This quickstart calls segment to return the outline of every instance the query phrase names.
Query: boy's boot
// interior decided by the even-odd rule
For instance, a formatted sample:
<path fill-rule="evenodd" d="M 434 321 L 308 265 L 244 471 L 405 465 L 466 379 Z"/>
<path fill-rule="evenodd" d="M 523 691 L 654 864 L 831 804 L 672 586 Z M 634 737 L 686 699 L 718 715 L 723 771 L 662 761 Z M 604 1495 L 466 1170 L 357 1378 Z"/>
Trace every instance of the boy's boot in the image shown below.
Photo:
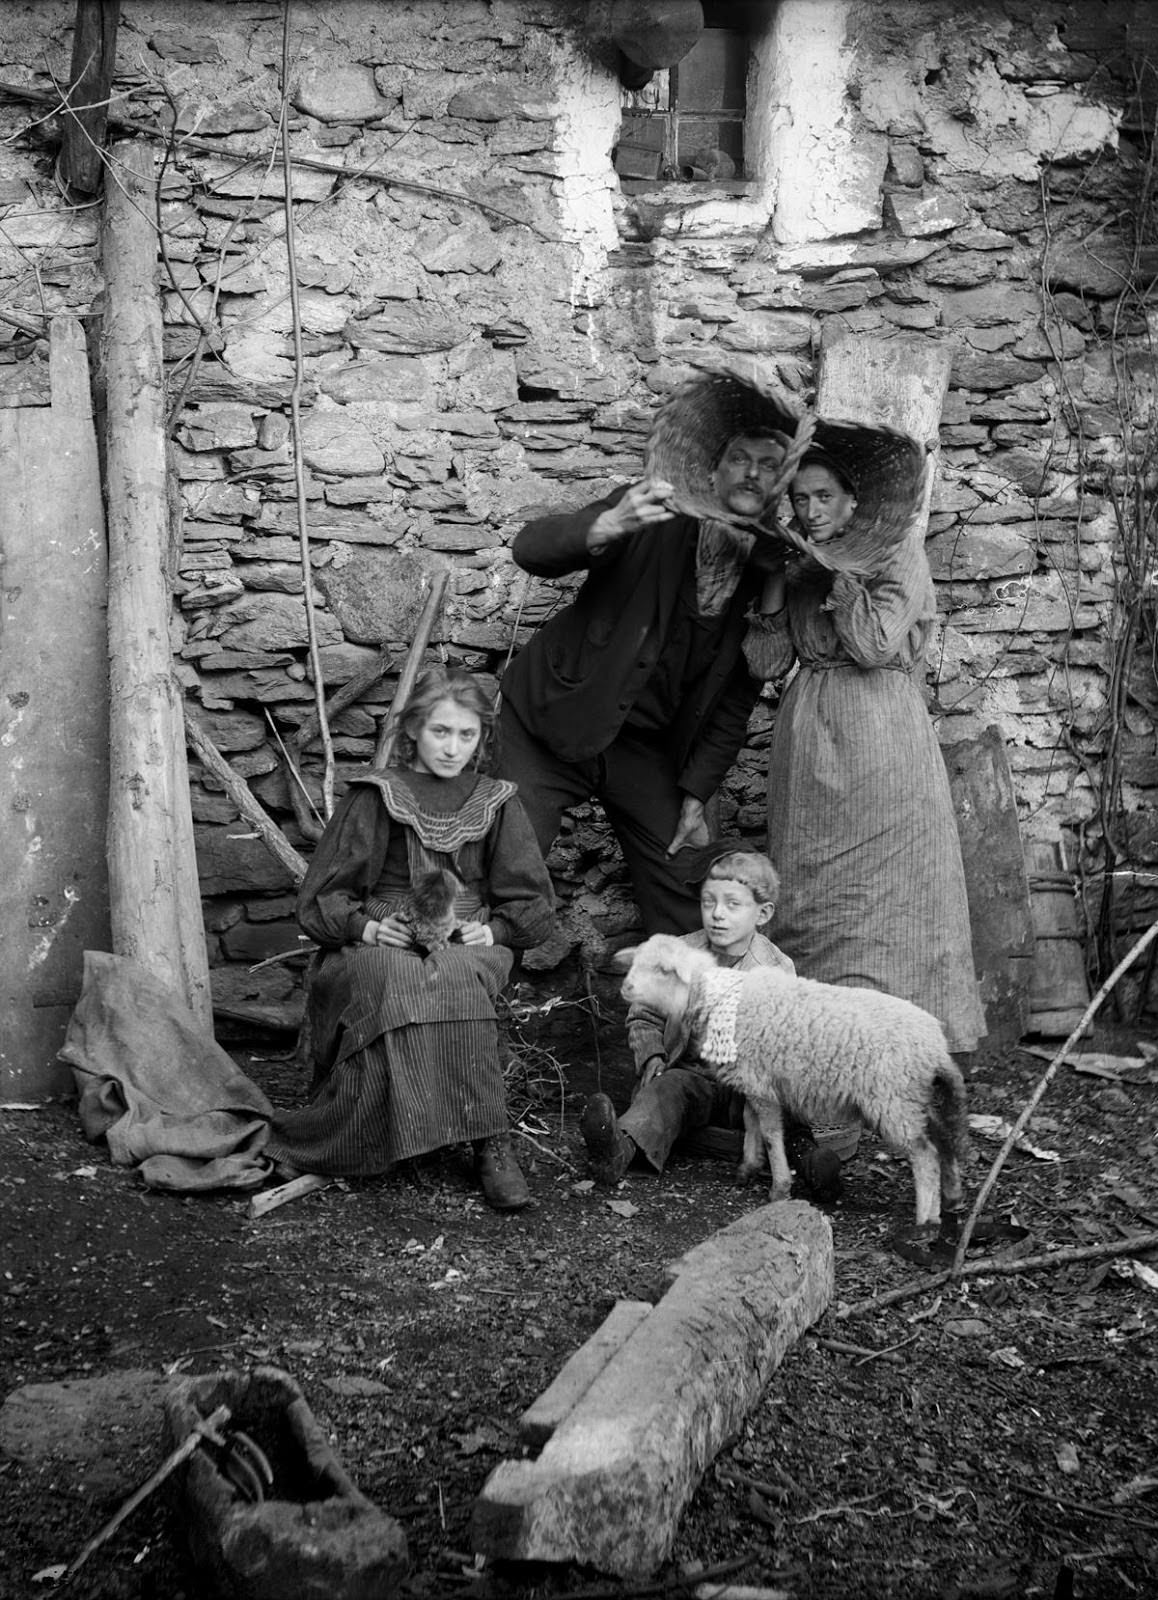
<path fill-rule="evenodd" d="M 785 1149 L 788 1163 L 812 1198 L 826 1202 L 836 1201 L 844 1190 L 839 1157 L 831 1150 L 818 1146 L 810 1128 L 802 1123 L 791 1123 L 785 1129 Z"/>
<path fill-rule="evenodd" d="M 528 1186 L 514 1155 L 509 1134 L 499 1134 L 475 1142 L 476 1172 L 485 1199 L 492 1208 L 505 1211 L 521 1209 L 529 1203 L 530 1197 Z"/>
<path fill-rule="evenodd" d="M 610 1098 L 600 1091 L 588 1099 L 580 1121 L 580 1129 L 586 1145 L 592 1175 L 597 1183 L 608 1186 L 615 1186 L 624 1175 L 636 1152 L 636 1146 L 633 1140 L 619 1129 L 617 1117 Z"/>

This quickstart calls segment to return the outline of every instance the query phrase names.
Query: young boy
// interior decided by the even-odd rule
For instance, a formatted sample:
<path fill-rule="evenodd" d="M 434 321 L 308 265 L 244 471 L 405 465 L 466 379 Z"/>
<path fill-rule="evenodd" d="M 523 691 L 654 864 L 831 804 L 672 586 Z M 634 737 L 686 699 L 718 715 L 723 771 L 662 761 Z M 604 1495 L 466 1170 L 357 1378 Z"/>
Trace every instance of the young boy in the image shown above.
<path fill-rule="evenodd" d="M 608 1095 L 598 1092 L 588 1100 L 580 1124 L 595 1181 L 611 1186 L 617 1183 L 639 1151 L 660 1172 L 675 1140 L 682 1133 L 719 1120 L 736 1127 L 742 1126 L 742 1103 L 738 1095 L 718 1083 L 697 1059 L 666 1057 L 663 1019 L 639 1005 L 631 1006 L 627 1020 L 628 1040 L 634 1056 L 638 1082 L 629 1110 L 618 1118 Z M 780 881 L 770 859 L 751 850 L 717 847 L 718 853 L 710 859 L 700 892 L 702 928 L 681 937 L 694 948 L 711 951 L 719 965 L 745 970 L 771 965 L 794 973 L 793 962 L 759 930 L 772 918 Z M 819 1149 L 805 1125 L 788 1123 L 786 1139 L 789 1158 L 801 1178 L 818 1197 L 834 1197 L 840 1187 L 840 1162 L 832 1152 Z"/>

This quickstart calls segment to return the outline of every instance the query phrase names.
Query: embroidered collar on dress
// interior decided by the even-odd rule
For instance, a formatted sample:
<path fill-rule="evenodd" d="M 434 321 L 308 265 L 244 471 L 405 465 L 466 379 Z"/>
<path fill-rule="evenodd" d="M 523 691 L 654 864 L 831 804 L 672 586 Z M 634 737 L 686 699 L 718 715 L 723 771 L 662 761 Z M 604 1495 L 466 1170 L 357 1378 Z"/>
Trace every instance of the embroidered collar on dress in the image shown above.
<path fill-rule="evenodd" d="M 517 791 L 516 784 L 478 774 L 473 790 L 457 809 L 445 813 L 424 809 L 422 801 L 410 786 L 408 774 L 401 768 L 359 774 L 350 782 L 372 786 L 378 789 L 389 814 L 393 819 L 412 828 L 424 846 L 433 851 L 451 854 L 466 842 L 485 837 L 502 807 Z"/>

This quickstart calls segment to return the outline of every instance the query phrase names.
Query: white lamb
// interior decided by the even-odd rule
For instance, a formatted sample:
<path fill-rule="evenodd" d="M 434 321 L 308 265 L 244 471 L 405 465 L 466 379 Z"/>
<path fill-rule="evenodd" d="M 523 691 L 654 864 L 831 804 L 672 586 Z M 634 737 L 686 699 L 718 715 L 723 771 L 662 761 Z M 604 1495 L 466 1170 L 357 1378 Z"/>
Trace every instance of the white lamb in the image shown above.
<path fill-rule="evenodd" d="M 771 967 L 742 971 L 718 968 L 712 956 L 668 935 L 655 935 L 619 958 L 631 962 L 621 990 L 624 998 L 664 1015 L 675 1041 L 689 1042 L 721 1082 L 742 1092 L 746 1099 L 742 1176 L 751 1177 L 762 1165 L 761 1136 L 766 1146 L 776 1200 L 787 1197 L 792 1182 L 783 1140 L 783 1110 L 808 1123 L 841 1120 L 857 1114 L 888 1146 L 908 1156 L 915 1180 L 917 1225 L 940 1222 L 942 1202 L 949 1212 L 959 1209 L 966 1128 L 964 1079 L 949 1054 L 944 1034 L 936 1019 L 908 1001 L 863 988 L 847 988 L 796 977 Z"/>

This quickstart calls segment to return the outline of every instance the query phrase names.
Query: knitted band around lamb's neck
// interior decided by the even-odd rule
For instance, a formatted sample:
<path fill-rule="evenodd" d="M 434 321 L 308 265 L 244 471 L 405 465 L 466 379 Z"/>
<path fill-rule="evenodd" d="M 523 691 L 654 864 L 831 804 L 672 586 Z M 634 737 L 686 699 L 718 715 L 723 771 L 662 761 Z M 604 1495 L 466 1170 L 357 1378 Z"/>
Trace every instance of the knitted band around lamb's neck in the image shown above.
<path fill-rule="evenodd" d="M 726 1065 L 735 1061 L 737 1053 L 736 1032 L 737 1010 L 744 974 L 738 969 L 715 969 L 703 974 L 697 984 L 705 1018 L 698 1043 L 698 1052 L 702 1060 L 714 1065 Z"/>

